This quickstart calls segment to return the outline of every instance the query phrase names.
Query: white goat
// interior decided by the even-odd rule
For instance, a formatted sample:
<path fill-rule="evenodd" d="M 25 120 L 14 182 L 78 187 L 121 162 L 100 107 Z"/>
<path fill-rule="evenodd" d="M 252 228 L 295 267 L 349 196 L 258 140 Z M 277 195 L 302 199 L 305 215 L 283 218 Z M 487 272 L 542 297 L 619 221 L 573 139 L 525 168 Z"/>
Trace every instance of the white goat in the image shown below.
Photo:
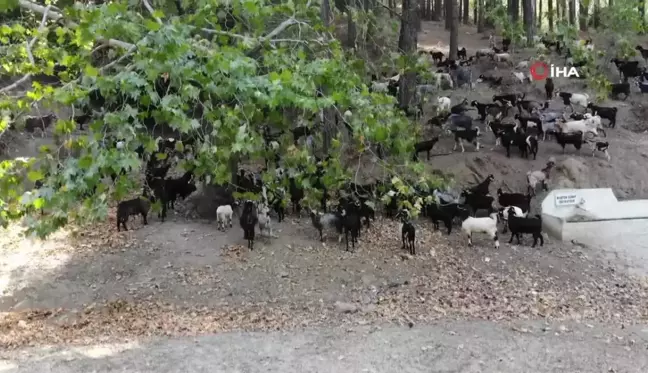
<path fill-rule="evenodd" d="M 437 99 L 438 107 L 439 111 L 450 111 L 451 107 L 451 99 L 447 97 L 443 96 Z"/>
<path fill-rule="evenodd" d="M 588 119 L 562 122 L 558 122 L 557 125 L 563 133 L 571 133 L 581 131 L 583 135 L 583 139 L 585 139 L 587 133 L 593 133 L 595 137 L 599 135 L 597 131 L 598 127 L 595 120 L 592 118 Z M 600 123 L 600 117 L 599 120 Z"/>
<path fill-rule="evenodd" d="M 488 217 L 480 217 L 482 218 L 469 217 L 462 222 L 462 231 L 467 235 L 468 239 L 468 244 L 472 247 L 472 233 L 486 233 L 494 240 L 496 249 L 499 248 L 499 243 L 497 233 L 497 213 L 493 213 Z"/>
<path fill-rule="evenodd" d="M 221 205 L 216 209 L 217 217 L 218 229 L 225 229 L 225 225 L 229 225 L 230 229 L 232 226 L 232 222 L 233 210 L 231 205 Z"/>
<path fill-rule="evenodd" d="M 442 88 L 444 80 L 449 85 L 450 89 L 454 88 L 454 84 L 451 75 L 447 73 L 436 73 L 436 84 L 438 88 Z"/>
<path fill-rule="evenodd" d="M 576 104 L 586 108 L 589 102 L 589 96 L 590 95 L 586 94 L 573 93 L 571 97 L 570 96 L 570 101 L 571 105 Z M 573 111 L 573 106 L 572 109 Z"/>
<path fill-rule="evenodd" d="M 529 61 L 524 60 L 526 61 L 521 61 L 517 64 L 516 68 L 519 69 L 528 68 L 529 66 Z"/>
<path fill-rule="evenodd" d="M 495 53 L 492 49 L 488 48 L 484 48 L 476 51 L 476 56 L 477 58 L 485 56 L 494 56 L 495 54 Z"/>
<path fill-rule="evenodd" d="M 501 214 L 500 215 L 503 221 L 506 222 L 510 213 L 511 208 L 512 209 L 517 217 L 527 217 L 528 212 L 523 212 L 523 211 L 520 207 L 511 205 L 512 206 L 508 206 L 504 207 L 500 210 Z"/>
<path fill-rule="evenodd" d="M 371 83 L 371 88 L 373 92 L 380 93 L 384 93 L 388 92 L 388 82 L 382 82 L 374 81 L 372 82 Z"/>
<path fill-rule="evenodd" d="M 494 54 L 494 60 L 498 62 L 510 62 L 511 58 L 510 54 L 508 53 L 497 53 L 499 54 Z"/>
<path fill-rule="evenodd" d="M 260 203 L 257 209 L 258 222 L 260 231 L 260 233 L 266 235 L 268 238 L 273 236 L 271 223 L 270 214 L 269 216 L 270 211 L 269 207 L 265 203 Z"/>
<path fill-rule="evenodd" d="M 519 83 L 523 83 L 527 80 L 527 76 L 522 72 L 513 72 L 513 75 L 521 82 Z"/>
<path fill-rule="evenodd" d="M 539 182 L 542 184 L 544 190 L 548 190 L 547 184 L 550 174 L 550 170 L 554 167 L 554 162 L 550 160 L 547 164 L 542 170 L 538 171 L 531 171 L 527 172 L 528 191 L 531 195 L 535 195 L 536 188 Z"/>

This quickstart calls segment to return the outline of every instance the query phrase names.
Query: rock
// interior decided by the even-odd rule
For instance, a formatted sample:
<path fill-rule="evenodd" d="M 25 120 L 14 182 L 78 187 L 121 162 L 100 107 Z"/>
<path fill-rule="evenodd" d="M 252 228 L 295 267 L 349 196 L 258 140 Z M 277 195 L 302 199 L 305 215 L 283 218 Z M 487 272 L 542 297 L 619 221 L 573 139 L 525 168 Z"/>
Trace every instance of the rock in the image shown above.
<path fill-rule="evenodd" d="M 335 309 L 339 312 L 344 313 L 354 313 L 358 311 L 358 307 L 355 305 L 351 303 L 336 301 L 334 305 Z"/>
<path fill-rule="evenodd" d="M 288 278 L 289 276 L 290 275 L 286 272 L 280 272 L 279 275 L 281 278 Z"/>

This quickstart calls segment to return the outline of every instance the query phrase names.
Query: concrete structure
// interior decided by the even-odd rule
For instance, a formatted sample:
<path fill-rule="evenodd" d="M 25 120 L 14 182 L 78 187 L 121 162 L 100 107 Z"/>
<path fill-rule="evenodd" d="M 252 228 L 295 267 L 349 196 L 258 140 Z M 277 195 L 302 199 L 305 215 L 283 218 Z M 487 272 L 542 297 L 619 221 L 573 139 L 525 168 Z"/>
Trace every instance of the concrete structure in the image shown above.
<path fill-rule="evenodd" d="M 574 240 L 589 246 L 597 247 L 616 254 L 621 253 L 632 262 L 632 266 L 644 273 L 648 272 L 648 200 L 634 200 L 618 201 L 612 190 L 608 187 L 598 189 L 560 189 L 551 191 L 543 201 L 541 205 L 542 209 L 543 229 L 547 234 L 564 241 Z"/>

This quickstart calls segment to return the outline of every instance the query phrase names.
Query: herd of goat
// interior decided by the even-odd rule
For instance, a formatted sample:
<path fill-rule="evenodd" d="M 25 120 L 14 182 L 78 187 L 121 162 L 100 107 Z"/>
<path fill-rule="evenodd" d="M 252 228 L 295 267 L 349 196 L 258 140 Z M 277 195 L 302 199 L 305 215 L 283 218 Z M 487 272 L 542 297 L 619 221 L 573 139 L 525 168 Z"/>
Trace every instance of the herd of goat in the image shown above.
<path fill-rule="evenodd" d="M 382 202 L 385 216 L 401 221 L 401 238 L 403 247 L 415 256 L 416 229 L 409 211 L 400 207 L 404 201 L 421 206 L 421 214 L 431 220 L 436 230 L 442 222 L 450 235 L 456 220 L 461 221 L 461 229 L 472 246 L 472 233 L 484 233 L 494 240 L 495 247 L 499 247 L 498 234 L 498 221 L 504 221 L 504 231 L 511 230 L 511 240 L 523 234 L 533 234 L 535 247 L 537 239 L 543 246 L 541 216 L 529 217 L 530 204 L 539 183 L 546 190 L 550 171 L 554 164 L 550 161 L 544 169 L 528 173 L 530 186 L 526 194 L 516 193 L 504 193 L 501 188 L 497 190 L 497 201 L 499 206 L 495 207 L 495 198 L 490 195 L 489 188 L 495 177 L 491 175 L 474 187 L 463 190 L 458 194 L 423 188 L 415 188 L 416 192 L 410 195 L 401 194 L 389 181 L 379 181 L 369 184 L 349 183 L 334 195 L 328 192 L 321 182 L 321 178 L 324 174 L 324 160 L 315 159 L 318 168 L 314 175 L 303 175 L 315 178 L 315 186 L 322 189 L 320 210 L 310 208 L 309 213 L 312 225 L 319 234 L 320 240 L 324 242 L 325 232 L 332 231 L 338 234 L 338 243 L 346 237 L 346 250 L 354 249 L 363 227 L 369 227 L 376 218 L 377 202 Z M 273 171 L 276 179 L 271 183 L 264 183 L 259 176 L 241 170 L 238 187 L 217 187 L 215 193 L 217 201 L 216 218 L 219 229 L 231 228 L 234 215 L 238 215 L 243 234 L 250 250 L 254 248 L 256 226 L 265 237 L 273 237 L 272 224 L 273 218 L 280 222 L 286 217 L 284 197 L 291 202 L 293 212 L 300 216 L 305 192 L 296 179 L 280 167 Z M 120 202 L 117 208 L 117 229 L 127 229 L 126 224 L 130 215 L 141 215 L 145 225 L 152 201 L 160 199 L 163 208 L 159 215 L 163 222 L 167 208 L 173 208 L 173 202 L 178 198 L 185 198 L 197 190 L 190 170 L 178 179 L 165 178 L 169 165 L 160 166 L 148 161 L 146 171 L 146 183 L 153 192 L 148 192 L 146 186 L 142 197 Z M 234 192 L 251 192 L 260 196 L 259 201 L 235 199 Z M 476 217 L 483 210 L 488 216 Z M 280 185 L 288 185 L 287 190 Z M 305 168 L 298 171 L 305 173 Z"/>
<path fill-rule="evenodd" d="M 540 215 L 530 216 L 530 204 L 539 184 L 545 191 L 554 161 L 549 161 L 543 169 L 527 172 L 527 193 L 505 193 L 498 188 L 496 198 L 490 195 L 489 187 L 494 178 L 491 174 L 477 186 L 463 190 L 458 194 L 417 189 L 415 195 L 402 195 L 390 181 L 377 181 L 371 184 L 349 183 L 333 197 L 322 182 L 325 160 L 314 158 L 318 165 L 315 175 L 304 175 L 305 169 L 297 170 L 302 176 L 314 178 L 312 185 L 322 193 L 320 209 L 309 209 L 312 224 L 323 242 L 325 230 L 331 229 L 339 235 L 338 242 L 346 236 L 346 249 L 354 248 L 363 226 L 369 227 L 376 214 L 376 201 L 383 201 L 385 216 L 401 221 L 401 238 L 403 248 L 415 255 L 416 228 L 409 211 L 400 208 L 400 202 L 407 200 L 413 205 L 422 201 L 421 215 L 430 219 L 437 230 L 442 222 L 450 235 L 457 220 L 472 246 L 472 233 L 487 234 L 499 248 L 498 222 L 504 222 L 504 232 L 511 230 L 510 243 L 515 236 L 519 243 L 521 234 L 532 234 L 534 248 L 538 240 L 544 245 Z M 464 142 L 471 143 L 479 150 L 482 132 L 475 122 L 483 121 L 485 130 L 493 133 L 496 145 L 501 145 L 510 158 L 510 147 L 517 147 L 522 157 L 536 159 L 539 145 L 550 133 L 565 152 L 566 145 L 572 145 L 578 150 L 586 143 L 591 145 L 593 155 L 598 151 L 604 153 L 609 162 L 608 142 L 600 141 L 599 133 L 606 136 L 601 120 L 608 120 L 610 129 L 616 126 L 617 108 L 595 105 L 587 93 L 565 92 L 554 93 L 554 82 L 548 77 L 545 83 L 545 102 L 529 100 L 524 93 L 509 93 L 494 95 L 491 102 L 469 101 L 465 99 L 454 105 L 449 97 L 436 98 L 437 114 L 427 121 L 428 125 L 447 128 L 454 136 L 454 150 L 459 146 L 465 151 Z M 274 185 L 265 185 L 260 176 L 242 171 L 230 186 L 216 186 L 217 209 L 216 213 L 218 229 L 231 228 L 234 215 L 238 215 L 244 238 L 253 250 L 256 225 L 262 234 L 272 236 L 272 219 L 280 222 L 285 218 L 284 197 L 288 196 L 294 212 L 301 216 L 301 205 L 305 192 L 296 177 L 276 165 Z M 192 170 L 188 170 L 179 178 L 166 178 L 171 164 L 152 155 L 145 168 L 145 185 L 142 197 L 120 202 L 117 208 L 117 228 L 127 230 L 128 216 L 141 215 L 145 225 L 152 201 L 160 200 L 162 209 L 158 216 L 164 221 L 168 208 L 174 209 L 175 200 L 186 198 L 198 190 Z M 479 50 L 469 59 L 465 47 L 458 50 L 458 60 L 447 59 L 441 51 L 429 51 L 430 58 L 439 66 L 433 84 L 421 84 L 416 87 L 417 103 L 415 113 L 421 116 L 425 96 L 438 93 L 444 87 L 473 86 L 472 65 L 487 57 L 498 63 L 513 64 L 509 52 L 511 41 L 504 38 L 501 49 L 495 46 Z M 612 96 L 630 95 L 629 78 L 636 78 L 640 87 L 648 77 L 637 61 L 623 61 L 615 58 L 611 60 L 617 67 L 623 82 L 612 84 Z M 378 79 L 374 74 L 370 87 L 372 91 L 398 96 L 400 75 Z M 26 117 L 25 129 L 32 134 L 37 127 L 43 131 L 57 119 L 55 114 L 39 117 Z M 566 63 L 579 67 L 578 60 L 575 64 L 568 47 L 561 43 L 537 38 L 548 49 L 554 48 L 558 54 L 566 50 Z M 440 138 L 436 136 L 414 144 L 413 159 L 423 151 L 430 160 L 430 152 Z M 549 102 L 556 97 L 572 109 L 571 113 L 550 111 Z M 502 85 L 502 78 L 480 74 L 475 83 L 485 82 L 494 87 Z M 292 130 L 295 143 L 301 137 L 310 137 L 313 130 L 306 125 Z M 175 152 L 175 140 L 170 138 L 158 142 L 158 151 Z M 234 192 L 251 192 L 261 196 L 259 201 L 234 199 Z M 92 119 L 91 115 L 83 114 L 73 118 L 81 126 Z M 513 76 L 523 83 L 528 78 L 524 73 L 514 72 Z M 466 114 L 470 110 L 477 110 L 478 120 Z M 648 58 L 648 50 L 638 47 L 644 58 Z M 576 113 L 574 105 L 584 108 L 584 113 Z M 528 61 L 521 61 L 517 67 L 528 67 Z M 477 217 L 477 212 L 484 210 L 487 216 Z M 331 209 L 329 199 L 338 201 Z M 586 48 L 593 49 L 589 40 L 585 42 Z M 409 115 L 411 108 L 399 108 Z M 266 143 L 271 134 L 263 132 Z"/>

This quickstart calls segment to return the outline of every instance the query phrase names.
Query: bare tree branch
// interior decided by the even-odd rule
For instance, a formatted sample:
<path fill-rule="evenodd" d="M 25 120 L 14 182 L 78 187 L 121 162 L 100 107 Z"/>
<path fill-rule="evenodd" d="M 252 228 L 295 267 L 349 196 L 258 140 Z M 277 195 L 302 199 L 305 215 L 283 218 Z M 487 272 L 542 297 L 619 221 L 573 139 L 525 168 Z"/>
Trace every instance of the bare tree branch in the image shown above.
<path fill-rule="evenodd" d="M 46 7 L 39 5 L 27 0 L 19 0 L 19 6 L 22 8 L 27 9 L 39 14 L 44 14 Z M 100 38 L 98 41 L 112 47 L 118 47 L 122 48 L 127 49 L 131 48 L 134 44 L 114 39 L 110 39 L 106 40 Z M 50 11 L 49 18 L 57 21 L 64 18 L 61 13 L 55 12 Z M 76 23 L 71 21 L 67 21 L 68 26 L 73 27 L 79 27 Z"/>
<path fill-rule="evenodd" d="M 32 49 L 38 37 L 43 31 L 45 28 L 45 24 L 48 18 L 48 14 L 51 8 L 51 5 L 48 5 L 44 10 L 42 18 L 39 27 L 35 36 L 27 43 L 26 48 L 26 52 L 29 60 L 32 65 L 35 65 L 35 60 L 33 56 Z M 20 79 L 12 84 L 4 88 L 0 89 L 0 93 L 6 92 L 11 90 L 19 86 L 31 78 L 32 74 L 28 73 Z"/>
<path fill-rule="evenodd" d="M 151 15 L 157 22 L 158 24 L 163 25 L 163 24 L 162 20 L 158 17 L 154 15 L 155 11 L 154 10 L 148 1 L 149 0 L 142 0 L 144 5 L 147 9 Z"/>

